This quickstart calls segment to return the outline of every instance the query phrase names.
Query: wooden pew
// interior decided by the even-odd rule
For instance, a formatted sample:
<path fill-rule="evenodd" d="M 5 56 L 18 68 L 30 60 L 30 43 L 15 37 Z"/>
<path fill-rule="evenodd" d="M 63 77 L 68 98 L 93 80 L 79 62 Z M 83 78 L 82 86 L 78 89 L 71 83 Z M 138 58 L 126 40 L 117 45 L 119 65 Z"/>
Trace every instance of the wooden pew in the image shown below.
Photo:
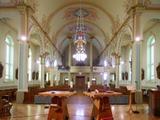
<path fill-rule="evenodd" d="M 3 90 L 0 90 L 0 98 L 3 98 L 9 100 L 11 102 L 15 100 L 16 100 L 16 93 L 17 89 L 7 89 Z"/>
<path fill-rule="evenodd" d="M 10 116 L 10 110 L 12 106 L 12 105 L 9 101 L 4 99 L 0 99 L 0 117 L 6 116 Z"/>

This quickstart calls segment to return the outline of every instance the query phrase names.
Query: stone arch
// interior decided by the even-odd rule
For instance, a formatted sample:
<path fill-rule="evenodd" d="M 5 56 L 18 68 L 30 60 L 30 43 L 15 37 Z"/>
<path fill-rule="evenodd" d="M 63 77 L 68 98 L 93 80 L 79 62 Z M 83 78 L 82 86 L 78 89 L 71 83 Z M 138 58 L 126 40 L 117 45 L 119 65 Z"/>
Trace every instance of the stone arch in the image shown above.
<path fill-rule="evenodd" d="M 39 38 L 40 46 L 40 54 L 42 50 L 43 51 L 45 48 L 45 42 L 43 38 L 43 34 L 40 30 L 36 25 L 31 25 L 29 29 L 28 36 L 29 41 L 30 40 L 32 35 L 32 33 L 35 33 L 39 36 L 40 40 Z M 33 32 L 33 31 L 34 31 L 35 32 Z"/>
<path fill-rule="evenodd" d="M 133 32 L 131 31 L 133 31 L 131 26 L 130 25 L 126 25 L 121 31 L 117 37 L 117 43 L 115 47 L 117 47 L 115 49 L 115 53 L 119 53 L 119 52 L 121 49 L 122 38 L 123 34 L 127 33 L 128 32 L 131 37 L 131 40 L 133 40 Z"/>

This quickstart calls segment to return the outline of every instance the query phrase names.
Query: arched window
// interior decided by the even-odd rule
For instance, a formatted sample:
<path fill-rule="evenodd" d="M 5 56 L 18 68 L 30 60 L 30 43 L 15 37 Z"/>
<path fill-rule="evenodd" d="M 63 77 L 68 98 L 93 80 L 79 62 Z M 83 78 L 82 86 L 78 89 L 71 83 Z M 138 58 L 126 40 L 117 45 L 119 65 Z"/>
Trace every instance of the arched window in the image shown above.
<path fill-rule="evenodd" d="M 32 79 L 32 52 L 30 47 L 29 49 L 28 62 L 28 78 L 30 82 Z"/>
<path fill-rule="evenodd" d="M 154 36 L 153 36 L 149 37 L 149 38 L 147 42 L 147 76 L 148 80 L 153 80 L 155 78 L 154 73 L 154 57 L 155 51 L 154 53 L 155 45 L 155 40 Z"/>
<path fill-rule="evenodd" d="M 13 80 L 13 63 L 14 49 L 14 45 L 13 38 L 9 35 L 7 35 L 5 40 L 6 46 L 6 54 L 5 67 L 6 65 L 5 78 L 7 80 Z"/>
<path fill-rule="evenodd" d="M 41 80 L 41 57 L 39 57 L 39 63 L 38 68 L 39 66 L 38 70 L 39 68 L 39 75 L 38 80 L 42 81 Z"/>
<path fill-rule="evenodd" d="M 132 49 L 130 49 L 129 54 L 129 80 L 132 80 Z"/>

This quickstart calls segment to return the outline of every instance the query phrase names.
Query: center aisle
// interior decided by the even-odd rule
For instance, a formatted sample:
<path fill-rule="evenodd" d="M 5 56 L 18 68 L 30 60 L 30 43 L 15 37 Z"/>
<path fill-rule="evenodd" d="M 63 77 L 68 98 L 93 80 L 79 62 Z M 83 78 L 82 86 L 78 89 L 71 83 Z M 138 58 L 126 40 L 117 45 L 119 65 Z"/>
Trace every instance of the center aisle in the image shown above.
<path fill-rule="evenodd" d="M 67 104 L 69 115 L 69 120 L 90 120 L 91 118 L 92 109 L 93 107 L 91 99 L 89 97 L 85 96 L 81 93 L 78 93 L 74 95 L 70 97 L 69 96 L 67 103 L 69 104 Z"/>

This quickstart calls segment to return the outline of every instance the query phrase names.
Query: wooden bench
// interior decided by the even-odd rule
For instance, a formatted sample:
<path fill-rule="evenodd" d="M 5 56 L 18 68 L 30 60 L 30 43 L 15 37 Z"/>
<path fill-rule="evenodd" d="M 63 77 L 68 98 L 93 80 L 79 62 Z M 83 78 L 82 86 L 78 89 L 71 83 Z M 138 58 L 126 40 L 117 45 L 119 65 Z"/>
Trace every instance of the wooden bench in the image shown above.
<path fill-rule="evenodd" d="M 4 99 L 0 99 L 0 117 L 5 116 L 10 116 L 10 110 L 12 106 L 12 105 L 9 101 Z"/>
<path fill-rule="evenodd" d="M 9 100 L 11 102 L 15 100 L 16 100 L 16 93 L 17 89 L 13 89 L 15 88 L 11 89 L 0 90 L 0 98 L 4 98 Z"/>

